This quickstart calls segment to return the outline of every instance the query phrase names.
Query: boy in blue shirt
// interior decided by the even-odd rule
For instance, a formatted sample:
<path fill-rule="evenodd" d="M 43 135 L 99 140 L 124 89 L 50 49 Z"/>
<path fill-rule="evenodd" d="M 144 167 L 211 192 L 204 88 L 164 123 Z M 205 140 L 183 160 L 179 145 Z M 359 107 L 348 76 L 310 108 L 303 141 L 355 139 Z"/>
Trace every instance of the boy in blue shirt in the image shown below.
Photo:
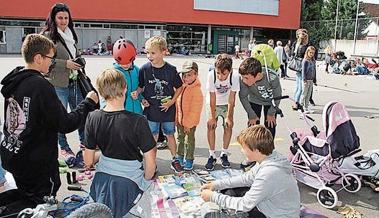
<path fill-rule="evenodd" d="M 166 135 L 170 152 L 173 158 L 171 164 L 171 168 L 176 172 L 182 172 L 182 167 L 179 161 L 176 157 L 176 142 L 174 137 L 175 129 L 175 120 L 176 108 L 175 103 L 182 90 L 182 81 L 175 67 L 172 65 L 164 61 L 164 57 L 167 52 L 167 42 L 162 36 L 154 36 L 145 43 L 146 52 L 149 62 L 145 64 L 140 68 L 138 89 L 134 92 L 132 94 L 133 99 L 137 99 L 139 94 L 143 91 L 144 100 L 142 102 L 144 109 L 143 113 L 147 118 L 151 131 L 156 141 L 157 141 L 160 127 L 161 125 L 164 135 Z"/>
<path fill-rule="evenodd" d="M 134 61 L 137 54 L 136 48 L 132 42 L 128 40 L 124 39 L 120 39 L 115 42 L 113 49 L 113 58 L 117 62 L 113 64 L 114 69 L 122 73 L 127 83 L 127 87 L 125 99 L 125 110 L 139 114 L 143 113 L 141 102 L 143 98 L 140 94 L 135 100 L 131 96 L 132 91 L 135 91 L 138 87 L 139 68 L 135 64 L 134 66 Z"/>

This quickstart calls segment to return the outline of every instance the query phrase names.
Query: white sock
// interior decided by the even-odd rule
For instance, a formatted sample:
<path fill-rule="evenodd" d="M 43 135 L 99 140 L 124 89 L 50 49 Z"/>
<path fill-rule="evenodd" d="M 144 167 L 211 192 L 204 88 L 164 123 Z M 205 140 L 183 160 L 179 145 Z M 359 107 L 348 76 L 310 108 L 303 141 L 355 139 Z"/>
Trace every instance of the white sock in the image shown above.
<path fill-rule="evenodd" d="M 210 157 L 211 156 L 214 158 L 216 158 L 215 151 L 216 150 L 209 150 Z"/>
<path fill-rule="evenodd" d="M 221 152 L 220 157 L 224 154 L 228 155 L 228 149 L 226 149 L 222 148 Z"/>

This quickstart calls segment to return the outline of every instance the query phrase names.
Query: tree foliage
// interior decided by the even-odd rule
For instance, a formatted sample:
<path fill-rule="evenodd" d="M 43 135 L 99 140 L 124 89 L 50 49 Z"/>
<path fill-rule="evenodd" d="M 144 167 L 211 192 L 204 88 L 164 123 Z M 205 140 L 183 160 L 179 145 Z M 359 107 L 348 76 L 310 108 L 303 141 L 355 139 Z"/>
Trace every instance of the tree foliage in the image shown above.
<path fill-rule="evenodd" d="M 330 39 L 335 37 L 336 18 L 337 0 L 303 0 L 302 9 L 302 27 L 307 29 L 310 35 L 310 39 L 313 43 L 317 44 L 321 41 Z M 339 0 L 338 16 L 337 31 L 337 39 L 354 39 L 355 23 L 357 4 L 357 0 Z M 369 19 L 360 19 L 358 23 L 357 34 L 358 32 L 358 38 L 361 38 L 365 36 L 364 30 L 367 28 L 370 22 Z"/>

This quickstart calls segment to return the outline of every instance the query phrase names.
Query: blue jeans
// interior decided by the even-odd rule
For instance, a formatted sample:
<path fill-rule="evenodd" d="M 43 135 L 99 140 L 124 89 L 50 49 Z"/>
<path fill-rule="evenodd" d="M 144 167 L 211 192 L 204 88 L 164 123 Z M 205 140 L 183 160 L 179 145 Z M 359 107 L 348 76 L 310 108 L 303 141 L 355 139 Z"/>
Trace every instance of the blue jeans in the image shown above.
<path fill-rule="evenodd" d="M 301 93 L 302 95 L 302 83 L 303 79 L 302 78 L 302 74 L 297 72 L 296 75 L 296 85 L 294 99 L 296 102 L 300 103 Z"/>
<path fill-rule="evenodd" d="M 69 105 L 71 110 L 74 110 L 79 103 L 83 100 L 83 97 L 79 87 L 76 81 L 74 82 L 70 82 L 68 87 L 63 88 L 59 87 L 55 87 L 56 93 L 58 96 L 64 107 L 67 109 L 68 103 Z M 60 146 L 61 149 L 69 149 L 70 147 L 67 141 L 65 134 L 59 133 L 58 134 L 58 142 Z M 80 143 L 83 144 L 84 142 L 84 122 L 79 128 L 78 130 Z"/>

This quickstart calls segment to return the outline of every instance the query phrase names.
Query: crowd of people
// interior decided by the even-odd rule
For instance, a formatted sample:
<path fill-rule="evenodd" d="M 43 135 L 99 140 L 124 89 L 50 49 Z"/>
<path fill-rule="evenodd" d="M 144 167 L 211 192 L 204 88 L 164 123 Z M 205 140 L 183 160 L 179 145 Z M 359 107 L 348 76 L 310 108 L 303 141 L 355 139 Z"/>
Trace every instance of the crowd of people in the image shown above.
<path fill-rule="evenodd" d="M 58 145 L 62 156 L 70 167 L 97 168 L 90 189 L 92 200 L 108 205 L 115 217 L 122 217 L 127 214 L 148 217 L 149 209 L 146 205 L 152 181 L 158 169 L 156 161 L 158 135 L 161 130 L 166 137 L 170 153 L 170 167 L 177 173 L 194 169 L 195 134 L 199 124 L 203 106 L 203 91 L 198 77 L 199 69 L 198 64 L 191 60 L 184 62 L 179 71 L 164 59 L 168 51 L 166 40 L 160 36 L 151 37 L 144 43 L 148 62 L 138 68 L 134 63 L 138 51 L 131 41 L 121 38 L 114 43 L 112 50 L 114 64 L 100 73 L 96 79 L 97 92 L 84 93 L 79 87 L 78 74 L 84 66 L 75 60 L 80 55 L 76 46 L 78 42 L 68 5 L 60 3 L 53 5 L 42 34 L 31 34 L 26 36 L 21 51 L 26 66 L 16 68 L 1 81 L 6 110 L 3 140 L 0 151 L 3 168 L 13 174 L 18 189 L 0 193 L 0 215 L 17 214 L 21 209 L 43 203 L 43 196 L 56 195 L 61 184 L 58 168 Z M 232 69 L 233 59 L 228 54 L 219 54 L 208 74 L 206 84 L 207 134 L 209 157 L 203 168 L 212 171 L 219 160 L 223 168 L 230 168 L 229 149 L 234 123 L 234 111 L 237 93 L 247 116 L 247 127 L 236 137 L 249 163 L 256 162 L 256 166 L 241 176 L 205 184 L 202 188 L 201 197 L 206 201 L 211 201 L 223 208 L 246 212 L 257 217 L 299 217 L 300 199 L 298 187 L 287 158 L 275 151 L 274 140 L 276 133 L 276 110 L 272 104 L 273 98 L 283 95 L 279 77 L 286 78 L 288 69 L 295 71 L 296 77 L 295 104 L 292 109 L 297 110 L 301 104 L 307 113 L 311 113 L 313 86 L 316 82 L 316 48 L 309 44 L 307 29 L 299 29 L 296 33 L 297 42 L 284 44 L 280 41 L 268 40 L 280 64 L 280 74 L 255 58 L 249 57 L 242 61 L 237 72 Z M 220 155 L 216 157 L 215 131 L 221 118 L 223 129 L 223 142 Z M 78 153 L 74 153 L 64 134 L 78 129 L 79 135 Z M 256 42 L 253 38 L 249 45 L 249 56 L 253 51 Z M 100 109 L 95 110 L 100 96 L 104 99 L 100 103 Z M 0 168 L 0 185 L 6 181 L 2 179 Z M 263 109 L 263 126 L 260 123 Z M 275 100 L 276 105 L 280 105 L 280 100 Z M 69 104 L 71 113 L 66 112 Z M 220 194 L 214 190 L 223 190 Z"/>

